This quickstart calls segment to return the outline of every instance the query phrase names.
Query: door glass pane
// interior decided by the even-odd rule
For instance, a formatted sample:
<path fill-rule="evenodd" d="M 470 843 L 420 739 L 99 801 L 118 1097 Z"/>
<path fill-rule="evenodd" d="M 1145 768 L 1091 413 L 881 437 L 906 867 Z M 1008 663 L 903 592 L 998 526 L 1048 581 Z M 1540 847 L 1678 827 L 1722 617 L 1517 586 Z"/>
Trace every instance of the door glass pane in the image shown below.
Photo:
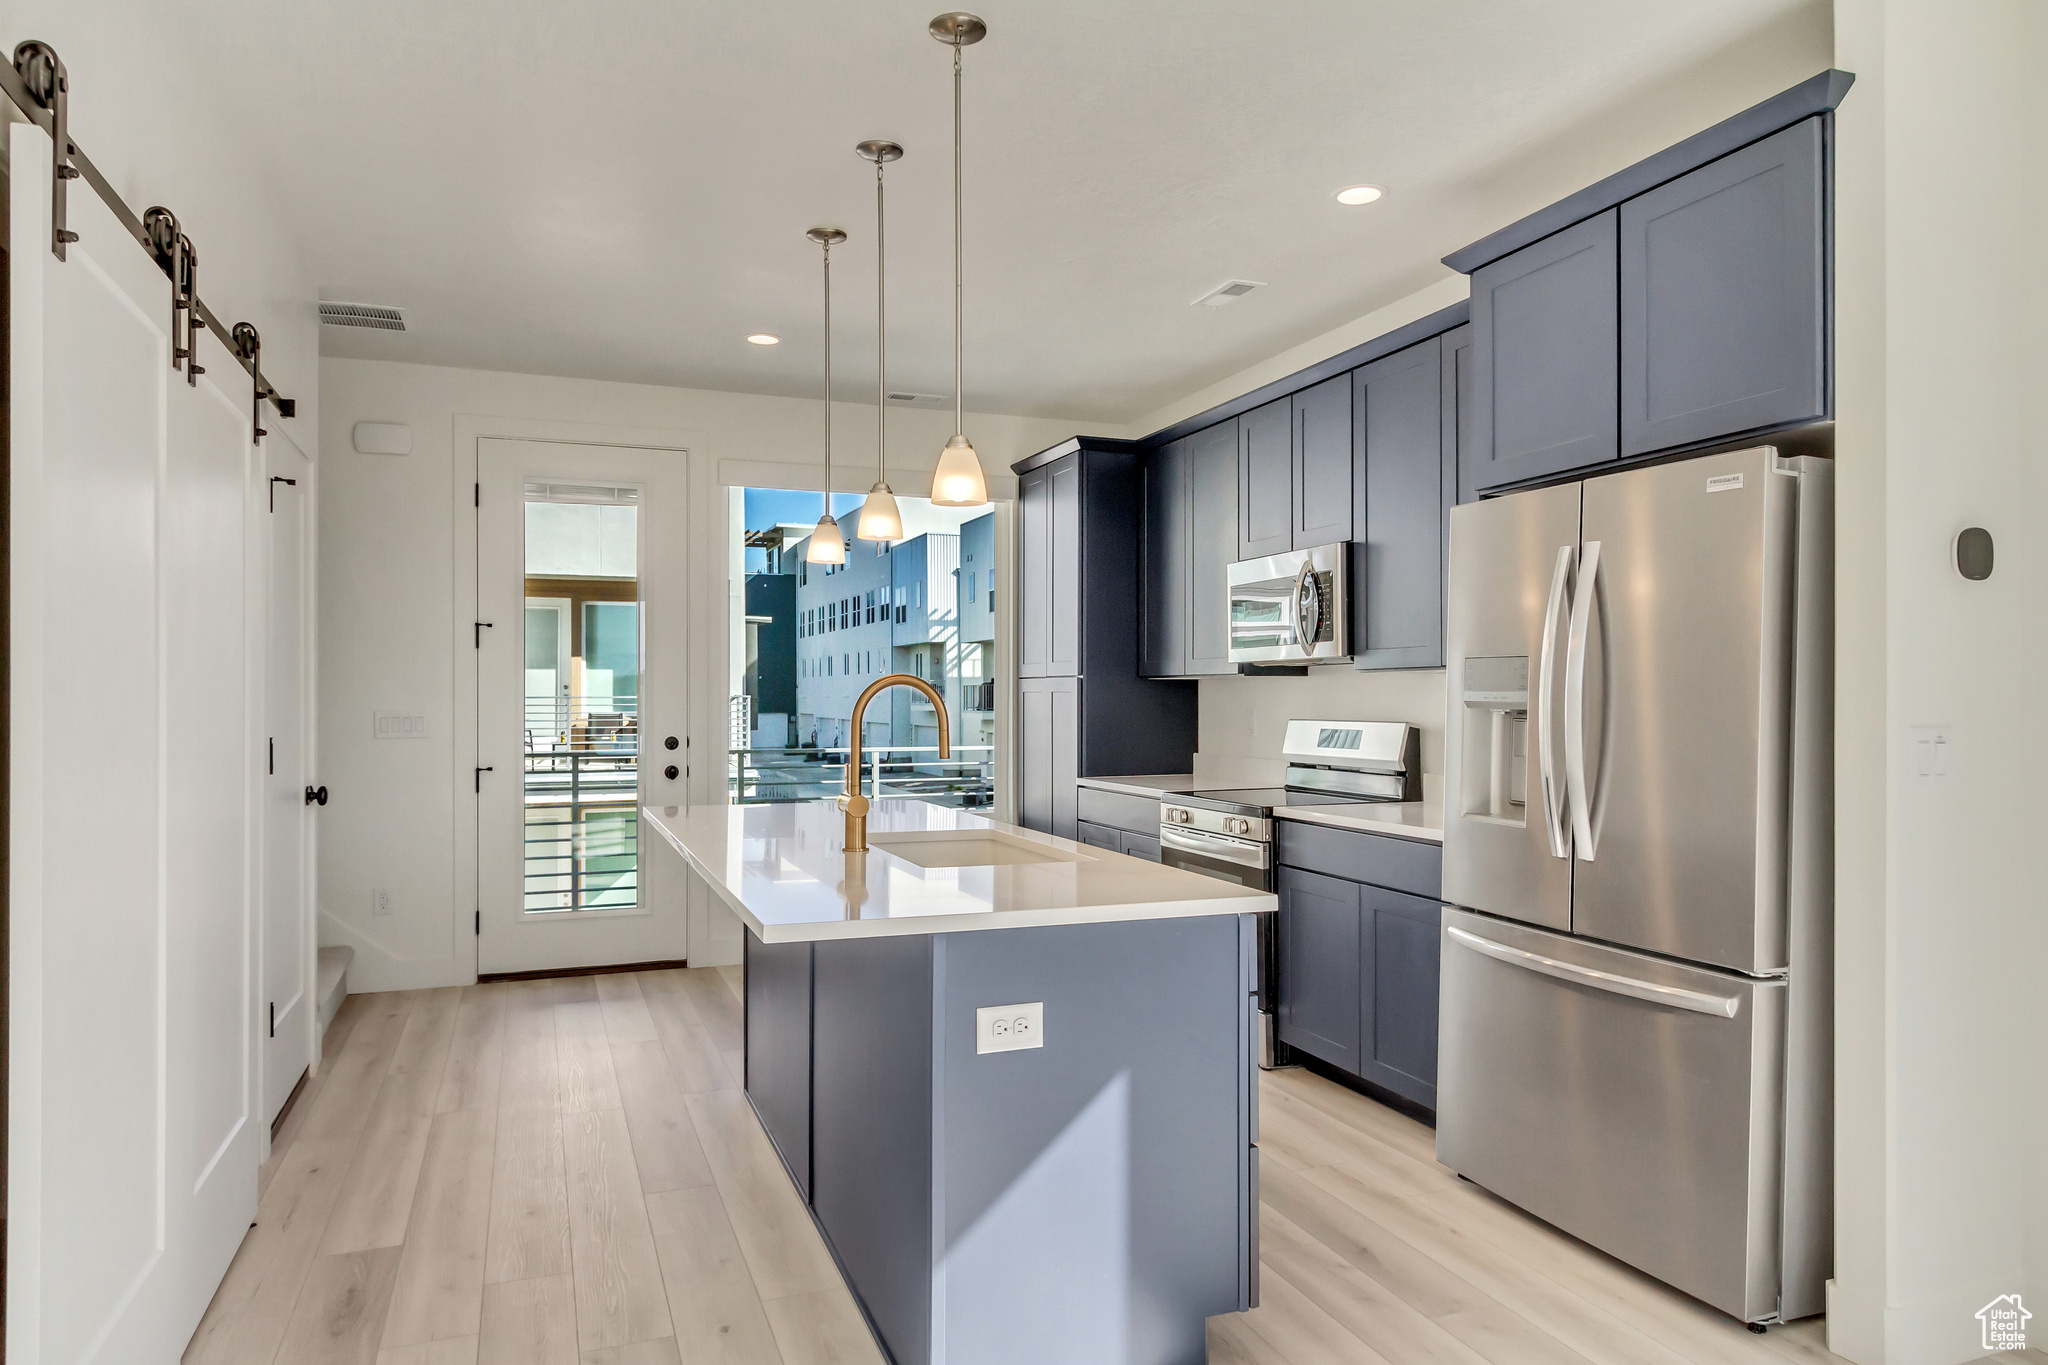
<path fill-rule="evenodd" d="M 898 496 L 906 538 L 890 544 L 849 539 L 843 565 L 810 566 L 803 557 L 823 503 L 821 493 L 732 488 L 745 546 L 745 588 L 731 621 L 734 665 L 730 685 L 729 794 L 736 803 L 814 800 L 844 789 L 854 701 L 879 676 L 902 673 L 927 681 L 942 694 L 950 725 L 951 757 L 938 759 L 938 712 L 922 694 L 904 685 L 879 692 L 863 715 L 863 789 L 886 798 L 911 797 L 954 807 L 986 808 L 993 800 L 995 622 L 992 598 L 994 511 L 934 507 L 928 500 Z M 858 495 L 833 495 L 833 512 L 850 527 L 862 500 Z"/>
<path fill-rule="evenodd" d="M 530 913 L 631 908 L 637 904 L 641 615 L 637 578 L 637 489 L 529 484 L 526 505 L 526 676 L 524 909 Z"/>

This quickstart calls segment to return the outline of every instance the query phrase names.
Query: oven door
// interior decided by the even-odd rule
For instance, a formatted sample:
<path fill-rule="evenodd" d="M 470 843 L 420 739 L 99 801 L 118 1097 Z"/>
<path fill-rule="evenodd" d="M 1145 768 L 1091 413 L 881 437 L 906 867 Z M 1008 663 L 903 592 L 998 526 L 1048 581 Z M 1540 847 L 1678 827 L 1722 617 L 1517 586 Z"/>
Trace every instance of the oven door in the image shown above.
<path fill-rule="evenodd" d="M 1234 662 L 1272 662 L 1336 661 L 1348 657 L 1348 604 L 1345 578 L 1346 546 L 1339 544 L 1235 563 L 1228 567 L 1230 660 Z"/>
<path fill-rule="evenodd" d="M 1272 891 L 1275 884 L 1271 844 L 1212 834 L 1179 826 L 1161 824 L 1160 828 L 1161 862 L 1165 865 L 1236 883 L 1255 890 Z"/>

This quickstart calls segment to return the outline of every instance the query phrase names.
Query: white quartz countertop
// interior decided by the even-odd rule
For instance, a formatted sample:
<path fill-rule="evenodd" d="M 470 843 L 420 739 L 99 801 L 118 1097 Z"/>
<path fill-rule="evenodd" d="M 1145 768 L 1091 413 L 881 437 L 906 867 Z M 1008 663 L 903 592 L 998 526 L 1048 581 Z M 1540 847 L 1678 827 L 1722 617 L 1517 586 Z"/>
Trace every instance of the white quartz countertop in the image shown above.
<path fill-rule="evenodd" d="M 1431 797 L 1422 801 L 1401 803 L 1365 803 L 1322 806 L 1282 807 L 1274 810 L 1275 818 L 1320 824 L 1375 834 L 1442 844 L 1444 836 L 1441 799 Z"/>
<path fill-rule="evenodd" d="M 1077 780 L 1078 786 L 1144 797 L 1157 797 L 1167 793 L 1192 791 L 1196 786 L 1192 773 L 1173 775 L 1144 775 L 1082 778 Z"/>
<path fill-rule="evenodd" d="M 844 817 L 831 800 L 753 805 L 645 806 L 645 820 L 708 882 L 712 890 L 765 943 L 1262 912 L 1277 909 L 1276 896 L 914 799 L 876 801 L 868 817 L 869 851 L 849 856 L 844 850 Z M 1043 846 L 1060 860 L 991 866 L 923 867 L 874 845 L 891 836 L 953 831 L 991 830 L 1007 842 Z"/>

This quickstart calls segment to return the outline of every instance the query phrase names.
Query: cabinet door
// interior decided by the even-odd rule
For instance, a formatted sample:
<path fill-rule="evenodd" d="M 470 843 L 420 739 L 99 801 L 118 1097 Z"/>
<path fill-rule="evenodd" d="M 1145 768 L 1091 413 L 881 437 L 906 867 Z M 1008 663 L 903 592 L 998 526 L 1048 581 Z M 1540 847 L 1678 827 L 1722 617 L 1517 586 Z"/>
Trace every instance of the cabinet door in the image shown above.
<path fill-rule="evenodd" d="M 1292 548 L 1301 549 L 1349 541 L 1353 536 L 1353 395 L 1350 375 L 1340 375 L 1292 396 L 1295 429 L 1292 468 Z"/>
<path fill-rule="evenodd" d="M 1440 937 L 1438 903 L 1369 885 L 1360 887 L 1361 1062 L 1359 1076 L 1434 1109 L 1437 1065 Z"/>
<path fill-rule="evenodd" d="M 1115 852 L 1121 852 L 1121 831 L 1082 820 L 1076 822 L 1076 839 L 1082 844 Z"/>
<path fill-rule="evenodd" d="M 763 1125 L 807 1204 L 810 1200 L 812 1179 L 811 1152 L 813 945 L 809 943 L 766 944 L 747 929 L 743 942 L 745 1058 L 744 1084 Z"/>
<path fill-rule="evenodd" d="M 1018 630 L 1018 676 L 1022 678 L 1045 676 L 1050 656 L 1052 585 L 1052 494 L 1050 469 L 1042 467 L 1022 475 L 1019 482 L 1019 580 L 1016 603 Z"/>
<path fill-rule="evenodd" d="M 1292 399 L 1282 397 L 1238 418 L 1239 559 L 1259 558 L 1288 551 L 1293 545 L 1293 434 Z"/>
<path fill-rule="evenodd" d="M 1078 833 L 1076 786 L 1078 774 L 1078 678 L 1033 678 L 1019 681 L 1018 783 L 1018 823 L 1027 828 L 1075 839 Z"/>
<path fill-rule="evenodd" d="M 1817 116 L 1718 160 L 1620 206 L 1621 454 L 1642 454 L 1824 416 L 1827 412 L 1822 121 Z"/>
<path fill-rule="evenodd" d="M 1278 875 L 1278 921 L 1280 971 L 1277 983 L 1279 1037 L 1283 1041 L 1355 1074 L 1360 1070 L 1360 884 L 1282 866 Z"/>
<path fill-rule="evenodd" d="M 1082 477 L 1081 455 L 1076 454 L 1050 465 L 1050 538 L 1049 649 L 1045 673 L 1049 676 L 1079 676 L 1082 602 L 1081 585 Z"/>
<path fill-rule="evenodd" d="M 1185 438 L 1151 451 L 1146 467 L 1143 542 L 1140 672 L 1144 677 L 1182 677 L 1188 672 L 1190 560 L 1189 441 Z"/>
<path fill-rule="evenodd" d="M 1357 431 L 1357 496 L 1352 518 L 1360 529 L 1352 559 L 1352 647 L 1356 668 L 1440 668 L 1443 663 L 1444 593 L 1444 462 L 1440 341 L 1433 338 L 1352 372 Z"/>
<path fill-rule="evenodd" d="M 1453 504 L 1478 500 L 1479 494 L 1474 482 L 1478 471 L 1472 426 L 1474 361 L 1471 324 L 1448 331 L 1441 339 L 1443 394 L 1441 410 L 1445 425 L 1443 436 L 1447 479 L 1446 514 L 1446 551 L 1448 556 L 1449 507 Z"/>
<path fill-rule="evenodd" d="M 1483 490 L 1617 459 L 1619 451 L 1617 408 L 1619 386 L 1617 252 L 1617 210 L 1610 210 L 1475 270 L 1471 282 L 1471 324 L 1474 329 L 1474 487 Z"/>
<path fill-rule="evenodd" d="M 1126 831 L 1120 833 L 1120 851 L 1127 855 L 1154 862 L 1161 862 L 1161 844 L 1158 838 Z"/>
<path fill-rule="evenodd" d="M 1237 422 L 1218 423 L 1185 439 L 1188 447 L 1190 520 L 1189 546 L 1190 574 L 1187 672 L 1192 675 L 1234 674 L 1237 668 L 1229 659 L 1229 615 L 1227 573 L 1238 546 Z"/>

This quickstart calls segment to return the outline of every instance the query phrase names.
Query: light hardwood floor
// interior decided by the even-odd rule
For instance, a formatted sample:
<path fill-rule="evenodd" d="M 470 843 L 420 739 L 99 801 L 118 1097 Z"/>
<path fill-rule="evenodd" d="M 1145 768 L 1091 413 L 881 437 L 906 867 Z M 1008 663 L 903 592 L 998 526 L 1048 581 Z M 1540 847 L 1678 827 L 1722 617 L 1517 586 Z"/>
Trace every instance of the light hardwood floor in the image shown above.
<path fill-rule="evenodd" d="M 263 1170 L 257 1222 L 184 1355 L 190 1365 L 874 1365 L 883 1359 L 739 1087 L 739 973 L 703 968 L 349 997 L 327 1037 L 326 1064 L 294 1106 Z M 1833 1362 L 1817 1321 L 1757 1335 L 1498 1202 L 1434 1163 L 1429 1129 L 1349 1091 L 1297 1070 L 1262 1076 L 1263 1305 L 1210 1322 L 1210 1359 L 1217 1365 L 1456 1362 L 1460 1365 L 1641 1365 Z"/>

